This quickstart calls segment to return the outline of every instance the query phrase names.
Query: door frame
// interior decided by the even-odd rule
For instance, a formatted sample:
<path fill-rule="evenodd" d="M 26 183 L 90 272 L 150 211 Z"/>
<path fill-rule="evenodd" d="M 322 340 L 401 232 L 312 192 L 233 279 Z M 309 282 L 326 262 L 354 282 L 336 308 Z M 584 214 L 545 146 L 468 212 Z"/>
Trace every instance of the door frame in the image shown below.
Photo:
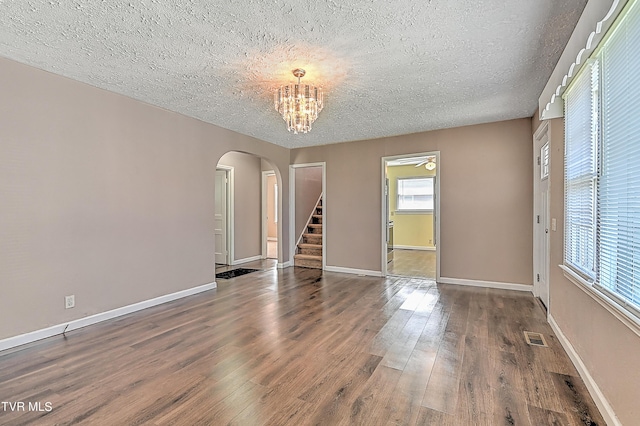
<path fill-rule="evenodd" d="M 296 251 L 297 237 L 295 234 L 295 225 L 296 221 L 295 210 L 295 172 L 297 168 L 316 167 L 322 167 L 322 197 L 321 197 L 323 209 L 322 228 L 322 270 L 326 270 L 326 257 L 327 247 L 326 243 L 327 235 L 327 204 L 326 167 L 326 162 L 317 162 L 315 163 L 309 163 L 293 164 L 289 166 L 289 262 L 292 267 L 294 264 L 294 256 Z"/>
<path fill-rule="evenodd" d="M 440 158 L 440 151 L 431 151 L 398 155 L 381 157 L 381 258 L 382 262 L 381 267 L 381 273 L 383 277 L 387 276 L 387 238 L 386 238 L 389 216 L 387 209 L 385 189 L 387 177 L 386 167 L 388 161 L 407 158 L 426 156 L 435 156 L 437 165 L 435 177 L 434 200 L 434 242 L 436 249 L 436 282 L 439 282 L 441 278 L 440 271 L 440 250 L 441 246 L 440 241 L 440 188 L 442 164 Z"/>
<path fill-rule="evenodd" d="M 538 162 L 541 147 L 550 142 L 549 132 L 550 131 L 549 121 L 543 121 L 534 134 L 533 141 L 533 227 L 533 274 L 532 278 L 533 286 L 533 295 L 541 299 L 547 310 L 547 314 L 550 310 L 550 269 L 550 232 L 554 230 L 550 223 L 552 221 L 550 213 L 550 206 L 548 202 L 546 214 L 547 224 L 537 222 L 537 217 L 543 206 L 540 194 L 540 169 L 541 165 Z M 539 242 L 544 229 L 547 230 L 545 242 L 546 248 L 546 257 L 543 255 L 544 251 Z M 542 271 L 546 271 L 546 276 L 542 277 L 542 281 L 538 281 L 537 276 Z M 546 292 L 541 291 L 542 283 L 546 283 Z M 550 192 L 550 174 L 547 178 Z M 540 296 L 546 295 L 546 300 Z"/>
<path fill-rule="evenodd" d="M 226 231 L 227 255 L 228 265 L 234 265 L 235 260 L 234 249 L 234 168 L 235 167 L 217 164 L 216 170 L 221 170 L 226 172 L 227 180 L 226 186 L 227 192 L 226 202 L 227 206 L 226 211 L 227 218 L 226 223 L 227 230 Z"/>
<path fill-rule="evenodd" d="M 276 186 L 277 184 L 277 176 L 274 170 L 270 170 L 266 171 L 262 171 L 261 185 L 262 187 L 262 196 L 261 209 L 262 213 L 261 222 L 261 256 L 263 260 L 267 258 L 268 224 L 268 218 L 267 220 L 268 212 L 267 203 L 268 189 L 267 185 L 268 177 L 272 176 L 276 176 Z M 280 244 L 279 239 L 276 243 Z M 278 203 L 276 200 L 276 209 Z M 279 199 L 279 195 L 275 198 Z M 279 228 L 278 224 L 275 225 Z"/>

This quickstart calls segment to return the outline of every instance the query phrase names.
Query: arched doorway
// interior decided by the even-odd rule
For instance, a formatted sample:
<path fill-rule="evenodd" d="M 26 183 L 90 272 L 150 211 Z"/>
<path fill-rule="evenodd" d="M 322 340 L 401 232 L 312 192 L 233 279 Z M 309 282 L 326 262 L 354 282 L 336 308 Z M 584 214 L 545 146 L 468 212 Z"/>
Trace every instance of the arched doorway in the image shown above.
<path fill-rule="evenodd" d="M 282 257 L 282 248 L 278 246 L 282 220 L 272 217 L 281 209 L 281 191 L 268 191 L 265 185 L 265 176 L 272 176 L 271 182 L 275 181 L 276 188 L 281 179 L 279 169 L 268 160 L 253 154 L 237 151 L 230 151 L 222 156 L 216 166 L 214 221 L 215 252 L 216 272 L 231 269 L 239 265 L 250 267 L 271 268 L 277 267 Z M 267 229 L 269 222 L 273 222 L 275 229 Z M 268 244 L 270 234 L 273 244 Z"/>

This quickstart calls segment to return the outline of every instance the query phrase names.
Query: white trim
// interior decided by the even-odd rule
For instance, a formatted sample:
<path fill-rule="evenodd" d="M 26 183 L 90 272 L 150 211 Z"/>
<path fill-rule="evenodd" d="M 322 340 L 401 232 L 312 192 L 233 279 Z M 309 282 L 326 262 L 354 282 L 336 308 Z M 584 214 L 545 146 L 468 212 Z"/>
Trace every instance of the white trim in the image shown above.
<path fill-rule="evenodd" d="M 438 283 L 459 285 L 488 288 L 508 290 L 530 292 L 534 289 L 532 285 L 513 283 L 486 281 L 464 279 L 441 277 L 437 281 Z"/>
<path fill-rule="evenodd" d="M 590 394 L 608 425 L 622 426 L 622 424 L 616 415 L 613 409 L 593 378 L 577 352 L 562 331 L 551 314 L 548 314 L 548 321 L 552 329 L 556 335 L 559 341 L 569 356 L 572 362 L 576 368 L 580 376 L 583 380 Z"/>
<path fill-rule="evenodd" d="M 323 271 L 326 267 L 327 251 L 327 213 L 327 202 L 326 192 L 327 188 L 326 181 L 326 164 L 324 161 L 322 164 L 322 219 L 323 226 L 322 241 L 322 265 Z"/>
<path fill-rule="evenodd" d="M 424 251 L 435 251 L 438 249 L 434 246 L 412 246 L 400 245 L 394 244 L 393 247 L 395 249 L 413 250 Z"/>
<path fill-rule="evenodd" d="M 296 249 L 295 242 L 295 174 L 295 169 L 292 164 L 289 167 L 289 216 L 288 214 L 289 222 L 289 259 L 286 263 L 293 264 L 293 257 L 295 254 Z M 286 260 L 282 259 L 284 261 Z"/>
<path fill-rule="evenodd" d="M 234 204 L 235 200 L 234 194 L 235 190 L 235 172 L 234 167 L 225 165 L 218 164 L 215 168 L 226 170 L 228 179 L 227 188 L 227 239 L 228 261 L 228 265 L 233 265 L 235 256 L 234 243 L 235 238 L 234 231 L 235 226 L 234 224 L 235 208 Z"/>
<path fill-rule="evenodd" d="M 262 259 L 267 259 L 267 241 L 278 241 L 278 237 L 268 237 L 268 222 L 267 218 L 268 214 L 267 209 L 267 199 L 268 189 L 267 185 L 268 181 L 268 177 L 272 176 L 276 177 L 276 185 L 277 183 L 277 176 L 274 170 L 270 170 L 266 171 L 261 171 L 261 235 Z M 276 233 L 279 226 L 276 221 Z"/>
<path fill-rule="evenodd" d="M 0 340 L 0 351 L 8 349 L 67 332 L 125 315 L 151 307 L 172 301 L 216 288 L 217 286 L 216 282 L 207 284 L 154 298 L 118 308 L 57 325 L 16 336 Z"/>
<path fill-rule="evenodd" d="M 596 48 L 627 3 L 627 0 L 600 0 L 598 1 L 588 1 L 551 75 L 539 97 L 539 116 L 540 120 L 563 117 L 564 113 L 562 98 L 565 89 Z"/>
<path fill-rule="evenodd" d="M 381 223 L 381 275 L 386 277 L 388 264 L 387 259 L 387 243 L 386 239 L 388 222 L 388 218 L 385 206 L 386 206 L 385 185 L 387 177 L 387 169 L 386 171 L 387 162 L 399 159 L 424 156 L 435 156 L 436 160 L 437 168 L 434 175 L 432 176 L 435 180 L 434 197 L 435 195 L 435 210 L 431 212 L 433 216 L 435 224 L 433 239 L 435 245 L 436 257 L 436 281 L 440 281 L 440 272 L 441 268 L 440 255 L 440 251 L 438 243 L 440 236 L 440 186 L 442 165 L 440 159 L 440 151 L 428 151 L 430 152 L 414 153 L 381 157 Z"/>
<path fill-rule="evenodd" d="M 564 265 L 558 265 L 563 271 L 565 277 L 615 317 L 622 323 L 638 336 L 640 337 L 640 319 L 636 319 L 636 317 L 626 314 L 624 307 L 620 306 L 615 300 L 610 298 L 603 293 L 593 288 L 592 285 L 577 274 L 570 268 Z"/>
<path fill-rule="evenodd" d="M 283 263 L 277 263 L 277 269 L 284 269 L 292 266 L 292 263 L 290 262 L 285 262 Z"/>
<path fill-rule="evenodd" d="M 241 259 L 234 260 L 233 264 L 231 266 L 239 265 L 242 264 L 255 261 L 262 260 L 262 255 L 257 255 L 255 256 L 249 257 Z"/>
<path fill-rule="evenodd" d="M 267 211 L 267 194 L 268 190 L 267 185 L 267 179 L 269 175 L 273 174 L 273 171 L 262 171 L 261 174 L 261 258 L 264 259 L 267 257 L 267 243 L 268 239 L 267 234 L 268 234 Z"/>
<path fill-rule="evenodd" d="M 329 266 L 325 266 L 325 270 L 329 272 L 334 272 L 351 274 L 367 276 L 378 277 L 382 277 L 382 271 L 377 271 L 358 269 L 345 267 Z"/>

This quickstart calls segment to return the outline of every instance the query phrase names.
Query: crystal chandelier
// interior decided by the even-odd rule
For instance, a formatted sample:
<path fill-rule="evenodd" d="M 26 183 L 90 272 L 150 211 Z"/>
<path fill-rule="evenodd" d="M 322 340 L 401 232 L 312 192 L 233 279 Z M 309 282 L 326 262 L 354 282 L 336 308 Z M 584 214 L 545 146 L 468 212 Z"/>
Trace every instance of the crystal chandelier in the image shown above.
<path fill-rule="evenodd" d="M 292 71 L 294 76 L 298 78 L 297 84 L 291 84 L 282 86 L 275 91 L 274 96 L 274 105 L 276 110 L 280 113 L 287 124 L 287 128 L 295 134 L 309 132 L 313 123 L 317 118 L 319 113 L 323 108 L 323 94 L 320 88 L 311 85 L 301 84 L 299 79 L 305 75 L 305 69 L 296 69 Z"/>

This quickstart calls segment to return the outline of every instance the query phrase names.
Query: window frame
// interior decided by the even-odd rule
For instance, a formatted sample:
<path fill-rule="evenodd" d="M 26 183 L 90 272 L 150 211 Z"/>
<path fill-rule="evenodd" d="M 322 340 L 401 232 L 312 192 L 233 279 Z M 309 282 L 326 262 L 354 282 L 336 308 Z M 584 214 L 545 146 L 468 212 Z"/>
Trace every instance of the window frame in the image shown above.
<path fill-rule="evenodd" d="M 435 208 L 435 176 L 409 176 L 405 177 L 396 177 L 396 195 L 395 199 L 396 203 L 395 214 L 429 214 L 434 212 Z M 405 208 L 400 208 L 400 181 L 408 181 L 411 180 L 431 180 L 431 190 L 432 188 L 431 201 L 432 207 L 427 209 Z"/>
<path fill-rule="evenodd" d="M 640 337 L 640 304 L 626 299 L 600 282 L 600 259 L 602 252 L 601 243 L 598 236 L 603 226 L 597 215 L 606 199 L 599 192 L 599 188 L 606 142 L 603 135 L 604 112 L 602 103 L 604 97 L 599 93 L 597 97 L 595 114 L 596 120 L 596 148 L 594 153 L 597 170 L 594 182 L 594 193 L 592 205 L 594 213 L 593 224 L 596 237 L 593 248 L 594 254 L 594 278 L 585 275 L 584 271 L 567 261 L 567 250 L 566 225 L 563 241 L 563 262 L 559 267 L 563 270 L 565 277 L 612 314 Z M 602 56 L 608 42 L 615 33 L 627 16 L 629 11 L 633 7 L 640 7 L 640 1 L 633 0 L 628 3 L 592 54 L 588 61 L 596 61 L 599 68 L 597 79 L 597 91 L 606 90 L 603 80 L 606 72 L 602 63 Z M 567 172 L 566 168 L 567 158 L 565 151 L 565 162 L 564 179 L 565 195 L 563 208 L 565 223 L 569 220 L 567 212 Z M 640 85 L 640 79 L 631 80 L 636 85 Z M 565 110 L 565 133 L 567 128 L 567 115 Z M 576 81 L 576 77 L 586 70 L 581 69 L 572 82 Z M 573 87 L 570 83 L 567 92 Z M 640 25 L 639 19 L 634 25 Z M 629 253 L 633 254 L 635 250 L 631 249 Z"/>

